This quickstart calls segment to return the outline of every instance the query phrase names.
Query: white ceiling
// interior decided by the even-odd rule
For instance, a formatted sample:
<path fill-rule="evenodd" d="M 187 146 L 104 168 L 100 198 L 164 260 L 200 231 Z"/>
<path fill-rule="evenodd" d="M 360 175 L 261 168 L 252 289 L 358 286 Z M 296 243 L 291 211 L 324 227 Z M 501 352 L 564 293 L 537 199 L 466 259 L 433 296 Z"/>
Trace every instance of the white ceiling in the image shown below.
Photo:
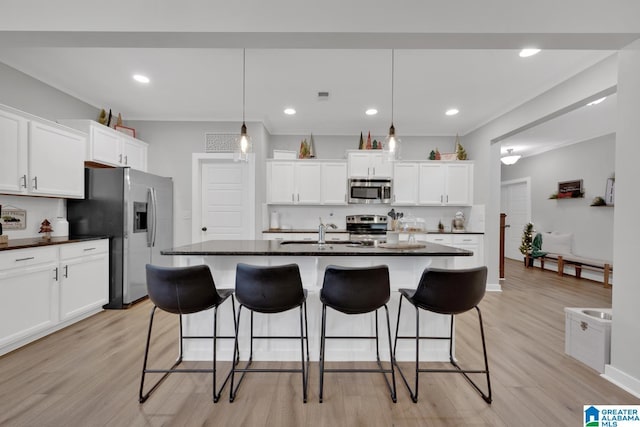
<path fill-rule="evenodd" d="M 242 49 L 144 48 L 88 48 L 66 47 L 42 48 L 6 48 L 0 48 L 0 61 L 97 107 L 120 112 L 125 120 L 208 120 L 239 121 L 242 117 Z M 395 50 L 393 118 L 398 135 L 464 135 L 610 55 L 612 51 L 548 50 L 529 58 L 519 58 L 517 50 L 404 50 Z M 246 49 L 246 121 L 263 121 L 271 134 L 313 134 L 351 135 L 370 130 L 374 134 L 385 135 L 391 122 L 391 49 Z M 150 77 L 151 83 L 145 86 L 133 81 L 131 75 L 141 73 Z M 459 108 L 460 114 L 450 117 L 443 113 L 450 107 Z M 364 111 L 371 107 L 379 109 L 378 116 L 365 116 Z M 298 110 L 295 116 L 284 115 L 283 109 L 290 106 Z M 317 91 L 329 91 L 329 100 L 318 100 Z"/>

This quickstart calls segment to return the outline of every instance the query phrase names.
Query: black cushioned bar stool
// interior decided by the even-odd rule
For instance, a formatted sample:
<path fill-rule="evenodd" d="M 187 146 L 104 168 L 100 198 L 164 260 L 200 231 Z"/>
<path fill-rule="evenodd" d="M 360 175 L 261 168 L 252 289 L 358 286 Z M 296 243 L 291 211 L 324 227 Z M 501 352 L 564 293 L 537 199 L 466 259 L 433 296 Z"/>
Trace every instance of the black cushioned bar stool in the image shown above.
<path fill-rule="evenodd" d="M 235 306 L 233 296 L 233 289 L 217 289 L 208 266 L 204 265 L 185 267 L 162 267 L 147 264 L 146 269 L 146 278 L 149 298 L 154 305 L 151 311 L 139 394 L 139 402 L 143 404 L 170 373 L 213 373 L 213 401 L 217 402 L 224 387 L 231 376 L 231 369 L 219 390 L 216 390 L 217 354 L 217 339 L 233 339 L 235 336 L 217 336 L 217 308 L 230 297 L 232 302 L 234 327 L 235 332 Z M 157 309 L 179 315 L 179 327 L 180 337 L 178 358 L 170 369 L 148 369 L 147 365 L 154 317 Z M 183 343 L 184 339 L 213 339 L 213 364 L 212 369 L 175 369 L 182 362 L 183 352 Z M 207 310 L 214 308 L 213 319 L 213 336 L 184 336 L 182 326 L 182 315 L 195 313 Z M 153 386 L 143 395 L 145 377 L 146 373 L 165 373 Z M 238 349 L 236 345 L 234 353 L 235 360 Z"/>
<path fill-rule="evenodd" d="M 320 358 L 320 379 L 319 402 L 323 402 L 323 381 L 325 372 L 377 372 L 382 373 L 390 391 L 392 400 L 396 403 L 396 387 L 394 365 L 390 362 L 390 369 L 384 369 L 380 357 L 379 348 L 378 309 L 384 307 L 386 312 L 387 330 L 390 357 L 392 357 L 392 345 L 390 324 L 387 303 L 390 297 L 390 284 L 388 266 L 378 266 L 362 268 L 354 268 L 334 266 L 328 266 L 325 271 L 323 285 L 320 296 L 322 304 L 322 314 Z M 378 369 L 324 369 L 326 343 L 326 339 L 368 339 L 375 340 Z M 349 315 L 370 313 L 375 312 L 375 336 L 326 336 L 326 325 L 327 307 Z M 386 376 L 391 372 L 391 384 Z"/>
<path fill-rule="evenodd" d="M 481 313 L 478 305 L 484 296 L 486 287 L 487 267 L 480 267 L 472 269 L 458 270 L 428 269 L 424 270 L 419 283 L 417 289 L 400 289 L 400 297 L 394 347 L 394 361 L 408 389 L 414 404 L 418 399 L 419 374 L 426 372 L 445 372 L 462 374 L 467 380 L 481 395 L 487 403 L 492 403 L 491 388 L 485 338 Z M 454 316 L 473 309 L 475 309 L 478 315 L 484 360 L 484 369 L 476 370 L 462 369 L 453 356 Z M 449 340 L 449 357 L 454 369 L 426 369 L 420 368 L 419 359 L 419 346 L 420 340 L 444 340 Z M 434 337 L 420 336 L 419 325 L 419 309 L 450 316 L 450 332 L 448 336 L 442 337 Z M 415 373 L 415 385 L 413 391 L 395 359 L 395 354 L 398 339 L 408 339 L 415 340 L 416 350 Z M 414 306 L 416 314 L 416 336 L 398 336 L 403 297 Z M 467 374 L 486 374 L 487 394 L 483 392 Z"/>
<path fill-rule="evenodd" d="M 238 347 L 238 334 L 242 309 L 246 307 L 250 312 L 250 353 L 248 362 L 244 368 L 238 368 L 239 356 L 238 352 L 232 369 L 230 391 L 230 402 L 234 401 L 238 389 L 246 373 L 251 372 L 298 372 L 302 373 L 303 402 L 307 402 L 307 392 L 309 359 L 306 299 L 307 291 L 303 288 L 298 265 L 294 264 L 278 266 L 256 266 L 239 263 L 236 270 L 236 297 L 239 303 L 235 341 Z M 268 369 L 250 368 L 253 355 L 253 339 L 299 339 L 301 347 L 301 369 Z M 254 312 L 270 314 L 271 313 L 281 313 L 299 307 L 300 321 L 300 336 L 254 336 Z M 243 373 L 234 389 L 235 372 Z"/>

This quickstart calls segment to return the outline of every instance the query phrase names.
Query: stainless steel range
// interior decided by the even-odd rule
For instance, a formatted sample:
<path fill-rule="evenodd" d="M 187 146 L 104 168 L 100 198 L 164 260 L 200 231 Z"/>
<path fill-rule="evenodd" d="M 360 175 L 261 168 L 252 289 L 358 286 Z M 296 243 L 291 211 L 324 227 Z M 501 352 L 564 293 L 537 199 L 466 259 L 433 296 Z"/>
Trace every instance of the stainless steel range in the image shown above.
<path fill-rule="evenodd" d="M 346 229 L 349 233 L 349 238 L 351 241 L 368 242 L 376 242 L 380 243 L 384 242 L 386 238 L 387 222 L 387 216 L 381 215 L 350 215 L 346 217 Z"/>

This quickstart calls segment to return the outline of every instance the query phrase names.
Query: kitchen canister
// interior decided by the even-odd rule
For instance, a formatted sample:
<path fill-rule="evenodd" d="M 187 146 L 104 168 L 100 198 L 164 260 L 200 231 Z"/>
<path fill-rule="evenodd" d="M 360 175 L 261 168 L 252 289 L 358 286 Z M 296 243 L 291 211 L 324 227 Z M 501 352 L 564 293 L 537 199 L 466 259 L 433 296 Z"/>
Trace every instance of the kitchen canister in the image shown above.
<path fill-rule="evenodd" d="M 68 237 L 69 233 L 69 224 L 67 220 L 63 217 L 57 217 L 53 222 L 52 227 L 53 229 L 51 233 L 51 237 Z"/>
<path fill-rule="evenodd" d="M 281 228 L 280 221 L 280 214 L 276 211 L 272 211 L 270 214 L 270 224 L 269 228 L 275 230 L 277 230 Z"/>

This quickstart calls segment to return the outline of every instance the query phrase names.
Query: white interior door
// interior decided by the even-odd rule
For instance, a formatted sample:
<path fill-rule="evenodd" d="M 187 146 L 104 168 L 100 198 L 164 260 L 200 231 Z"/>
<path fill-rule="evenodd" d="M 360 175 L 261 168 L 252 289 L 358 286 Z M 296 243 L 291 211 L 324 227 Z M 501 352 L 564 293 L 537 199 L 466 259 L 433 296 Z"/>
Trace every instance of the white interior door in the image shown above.
<path fill-rule="evenodd" d="M 521 243 L 522 232 L 525 224 L 531 221 L 531 208 L 530 183 L 529 179 L 522 180 L 503 182 L 501 186 L 501 212 L 506 213 L 505 244 L 505 257 L 518 260 L 522 259 L 522 255 L 519 250 Z"/>
<path fill-rule="evenodd" d="M 253 239 L 255 234 L 254 213 L 254 185 L 251 170 L 253 162 L 235 162 L 228 160 L 208 160 L 201 163 L 200 202 L 200 224 L 193 223 L 195 227 L 199 227 L 201 241 L 210 240 L 246 240 Z"/>

